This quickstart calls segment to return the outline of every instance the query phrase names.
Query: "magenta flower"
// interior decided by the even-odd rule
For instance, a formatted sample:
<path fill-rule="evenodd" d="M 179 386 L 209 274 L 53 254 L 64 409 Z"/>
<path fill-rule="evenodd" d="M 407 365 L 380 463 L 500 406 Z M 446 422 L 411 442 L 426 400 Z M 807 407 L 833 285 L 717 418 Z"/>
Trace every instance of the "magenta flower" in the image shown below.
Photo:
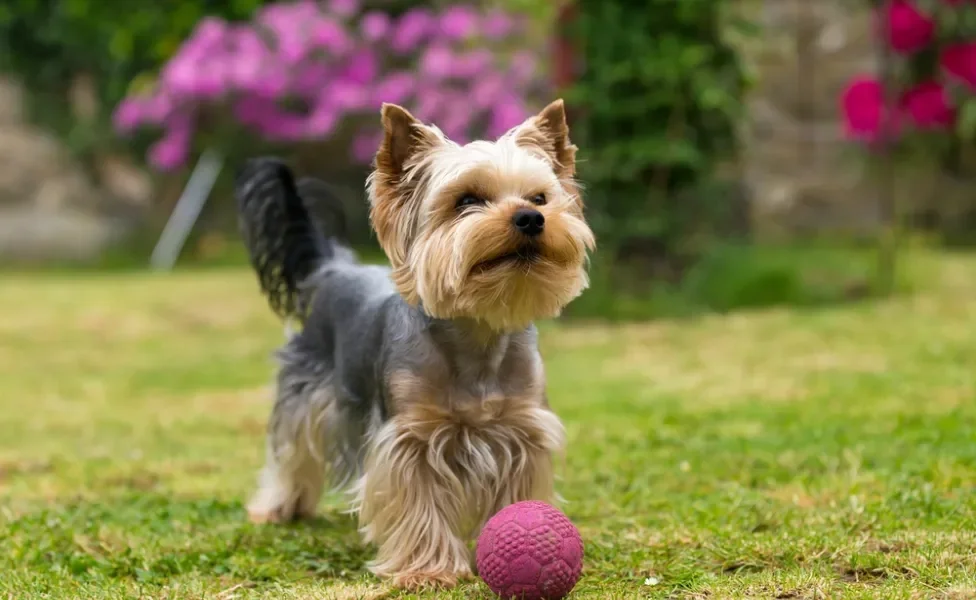
<path fill-rule="evenodd" d="M 928 46 L 933 40 L 935 29 L 935 22 L 931 17 L 920 10 L 909 0 L 888 0 L 887 4 L 882 8 L 881 21 L 881 30 L 884 38 L 896 52 L 903 54 L 911 54 Z"/>
<path fill-rule="evenodd" d="M 844 118 L 845 132 L 849 138 L 872 142 L 880 140 L 884 126 L 896 129 L 898 125 L 897 121 L 890 123 L 882 123 L 885 115 L 885 104 L 884 91 L 881 83 L 874 79 L 865 77 L 861 77 L 851 83 L 842 95 L 842 111 Z"/>
<path fill-rule="evenodd" d="M 305 98 L 315 96 L 323 92 L 324 88 L 329 87 L 331 78 L 334 76 L 334 70 L 329 65 L 319 62 L 309 62 L 296 69 L 295 75 L 291 79 L 289 92 L 293 95 Z"/>
<path fill-rule="evenodd" d="M 311 26 L 310 39 L 313 46 L 324 49 L 335 55 L 339 55 L 347 53 L 353 47 L 353 43 L 342 26 L 333 19 L 326 17 L 321 17 L 315 19 Z"/>
<path fill-rule="evenodd" d="M 383 133 L 379 131 L 369 131 L 358 134 L 353 140 L 351 152 L 354 159 L 361 163 L 368 163 L 372 161 L 382 141 Z"/>
<path fill-rule="evenodd" d="M 257 96 L 270 99 L 274 99 L 284 96 L 290 85 L 290 80 L 287 69 L 275 68 L 270 65 L 263 69 L 260 77 L 257 82 L 257 86 L 251 91 Z"/>
<path fill-rule="evenodd" d="M 361 83 L 350 80 L 340 80 L 336 81 L 327 88 L 322 90 L 322 94 L 321 98 L 328 98 L 331 104 L 342 109 L 351 111 L 365 109 L 369 103 L 369 95 L 365 87 Z"/>
<path fill-rule="evenodd" d="M 171 122 L 165 136 L 151 146 L 148 151 L 148 162 L 156 168 L 163 171 L 170 171 L 179 167 L 185 163 L 189 155 L 193 131 L 191 119 L 185 115 L 180 115 Z"/>
<path fill-rule="evenodd" d="M 490 70 L 494 62 L 494 56 L 488 49 L 480 48 L 466 53 L 456 57 L 451 69 L 451 76 L 464 79 L 475 79 L 485 75 L 488 70 Z"/>
<path fill-rule="evenodd" d="M 277 105 L 273 100 L 256 96 L 245 96 L 236 101 L 232 107 L 233 116 L 242 124 L 250 126 L 254 126 L 265 121 L 265 116 L 277 110 Z"/>
<path fill-rule="evenodd" d="M 372 104 L 377 107 L 384 102 L 403 104 L 409 96 L 414 92 L 416 84 L 414 77 L 410 73 L 404 72 L 400 72 L 391 74 L 377 84 L 374 90 L 374 100 Z"/>
<path fill-rule="evenodd" d="M 364 84 L 375 80 L 379 71 L 379 63 L 378 58 L 375 52 L 369 48 L 363 48 L 351 56 L 347 65 L 337 73 L 338 78 L 346 79 L 360 84 Z"/>
<path fill-rule="evenodd" d="M 390 44 L 395 51 L 404 53 L 414 50 L 436 27 L 435 19 L 429 11 L 421 8 L 414 8 L 402 15 L 395 25 Z"/>
<path fill-rule="evenodd" d="M 143 124 L 156 125 L 163 124 L 175 109 L 174 101 L 167 95 L 158 93 L 144 102 Z"/>
<path fill-rule="evenodd" d="M 306 129 L 305 134 L 307 138 L 326 138 L 334 129 L 340 117 L 340 109 L 328 100 L 324 96 L 308 117 L 305 124 Z"/>
<path fill-rule="evenodd" d="M 537 75 L 538 65 L 537 61 L 533 54 L 527 51 L 520 51 L 515 53 L 511 60 L 511 70 L 513 81 L 520 85 L 525 85 Z"/>
<path fill-rule="evenodd" d="M 469 38 L 474 34 L 478 24 L 478 14 L 473 8 L 463 5 L 456 5 L 445 10 L 442 14 L 438 24 L 439 32 L 447 38 L 451 40 L 463 40 Z"/>
<path fill-rule="evenodd" d="M 414 108 L 411 112 L 420 120 L 429 123 L 438 120 L 442 110 L 448 105 L 448 99 L 446 93 L 438 89 L 424 87 L 418 97 Z"/>
<path fill-rule="evenodd" d="M 514 19 L 506 13 L 502 11 L 495 10 L 488 14 L 484 20 L 482 28 L 482 33 L 487 39 L 494 40 L 501 39 L 513 33 L 516 29 L 516 23 Z"/>
<path fill-rule="evenodd" d="M 428 48 L 422 55 L 420 59 L 419 70 L 425 76 L 436 80 L 446 78 L 451 76 L 455 62 L 455 58 L 450 48 L 445 45 L 435 45 Z"/>
<path fill-rule="evenodd" d="M 491 115 L 488 131 L 489 137 L 498 138 L 525 120 L 528 115 L 528 111 L 522 101 L 514 96 L 508 95 L 495 105 Z"/>
<path fill-rule="evenodd" d="M 493 73 L 479 78 L 473 83 L 470 95 L 470 99 L 478 109 L 485 109 L 497 104 L 499 100 L 510 86 L 510 82 L 500 73 Z"/>
<path fill-rule="evenodd" d="M 357 160 L 369 161 L 380 144 L 374 114 L 381 102 L 403 103 L 425 122 L 437 124 L 450 137 L 461 143 L 484 132 L 473 129 L 487 125 L 492 135 L 501 135 L 528 113 L 525 99 L 514 91 L 536 89 L 540 76 L 533 50 L 518 41 L 493 47 L 487 42 L 504 39 L 520 30 L 519 20 L 499 10 L 483 13 L 472 4 L 450 4 L 439 13 L 417 6 L 396 19 L 379 9 L 361 15 L 361 0 L 290 0 L 263 6 L 250 23 L 231 24 L 219 19 L 203 19 L 160 73 L 157 90 L 147 96 L 133 96 L 120 103 L 112 115 L 116 129 L 124 134 L 148 125 L 160 126 L 164 133 L 146 156 L 159 169 L 171 169 L 184 163 L 193 148 L 197 114 L 226 115 L 238 125 L 270 140 L 293 141 L 329 137 L 347 116 L 373 116 L 348 149 Z M 470 43 L 480 34 L 479 44 Z"/>
<path fill-rule="evenodd" d="M 964 42 L 944 47 L 940 57 L 940 66 L 950 79 L 958 80 L 968 86 L 970 90 L 976 91 L 976 42 Z"/>
<path fill-rule="evenodd" d="M 916 128 L 924 130 L 944 129 L 953 125 L 956 117 L 955 110 L 949 103 L 949 98 L 944 88 L 940 83 L 933 81 L 928 81 L 919 84 L 913 88 L 905 92 L 900 100 L 900 108 L 905 113 Z"/>
<path fill-rule="evenodd" d="M 319 9 L 313 0 L 301 0 L 297 2 L 279 3 L 269 5 L 261 9 L 257 15 L 257 26 L 266 29 L 272 36 L 277 53 L 287 64 L 295 64 L 303 59 L 309 50 L 307 43 L 310 25 L 319 21 L 320 13 Z"/>
<path fill-rule="evenodd" d="M 390 18 L 384 12 L 374 11 L 365 15 L 362 19 L 360 25 L 360 29 L 361 33 L 366 40 L 370 42 L 376 42 L 387 36 L 391 26 Z"/>
<path fill-rule="evenodd" d="M 113 114 L 113 124 L 115 128 L 121 132 L 126 133 L 132 132 L 144 122 L 145 107 L 139 99 L 131 98 L 125 98 L 118 106 Z"/>
<path fill-rule="evenodd" d="M 328 6 L 329 11 L 341 17 L 347 18 L 352 16 L 359 11 L 359 0 L 330 0 Z"/>
<path fill-rule="evenodd" d="M 473 115 L 472 111 L 467 107 L 466 98 L 463 93 L 452 93 L 446 98 L 437 124 L 448 138 L 460 144 L 464 144 L 470 141 L 468 134 Z"/>

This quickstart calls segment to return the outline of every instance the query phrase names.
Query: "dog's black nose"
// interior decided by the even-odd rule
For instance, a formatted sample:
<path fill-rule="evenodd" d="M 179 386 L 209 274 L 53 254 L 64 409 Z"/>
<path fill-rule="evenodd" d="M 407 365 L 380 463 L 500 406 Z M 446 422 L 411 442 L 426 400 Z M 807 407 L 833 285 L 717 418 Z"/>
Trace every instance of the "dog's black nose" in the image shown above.
<path fill-rule="evenodd" d="M 543 215 L 537 210 L 530 208 L 520 208 L 513 214 L 513 223 L 517 230 L 523 234 L 532 237 L 539 235 L 543 231 L 545 219 Z"/>

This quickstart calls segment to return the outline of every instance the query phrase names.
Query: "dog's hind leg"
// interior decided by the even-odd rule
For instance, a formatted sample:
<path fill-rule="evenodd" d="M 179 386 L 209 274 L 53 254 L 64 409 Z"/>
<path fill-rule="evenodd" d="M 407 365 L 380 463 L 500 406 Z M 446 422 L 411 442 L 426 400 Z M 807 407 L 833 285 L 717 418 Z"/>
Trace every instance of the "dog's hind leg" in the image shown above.
<path fill-rule="evenodd" d="M 297 376 L 286 367 L 279 377 L 277 398 L 268 427 L 266 463 L 259 477 L 258 488 L 248 505 L 248 516 L 255 523 L 284 522 L 313 516 L 330 468 L 328 432 L 336 416 L 333 388 L 326 380 Z"/>

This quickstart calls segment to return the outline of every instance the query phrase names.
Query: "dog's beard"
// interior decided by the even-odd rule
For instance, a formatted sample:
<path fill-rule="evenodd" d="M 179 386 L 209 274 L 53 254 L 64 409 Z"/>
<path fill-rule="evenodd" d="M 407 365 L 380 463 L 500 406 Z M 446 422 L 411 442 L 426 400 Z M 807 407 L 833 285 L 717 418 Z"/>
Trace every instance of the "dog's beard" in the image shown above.
<path fill-rule="evenodd" d="M 567 207 L 548 207 L 545 230 L 536 238 L 525 238 L 512 229 L 510 208 L 496 206 L 473 209 L 470 213 L 437 227 L 416 241 L 411 254 L 412 269 L 418 294 L 428 315 L 440 318 L 466 317 L 480 321 L 497 330 L 517 330 L 525 327 L 535 320 L 558 316 L 564 306 L 581 293 L 588 283 L 585 267 L 587 249 L 592 246 L 592 233 L 583 221 Z"/>

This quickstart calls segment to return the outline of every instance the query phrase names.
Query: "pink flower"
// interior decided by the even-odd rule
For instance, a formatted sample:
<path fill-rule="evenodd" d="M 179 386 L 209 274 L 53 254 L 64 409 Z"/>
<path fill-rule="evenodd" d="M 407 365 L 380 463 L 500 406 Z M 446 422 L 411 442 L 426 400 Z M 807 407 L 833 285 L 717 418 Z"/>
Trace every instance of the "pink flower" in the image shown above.
<path fill-rule="evenodd" d="M 487 15 L 482 28 L 482 32 L 485 37 L 489 39 L 495 40 L 503 38 L 513 33 L 516 28 L 515 20 L 505 12 L 496 10 Z"/>
<path fill-rule="evenodd" d="M 374 11 L 365 15 L 362 19 L 360 25 L 360 29 L 363 36 L 367 41 L 374 42 L 378 41 L 387 35 L 390 29 L 391 25 L 390 19 L 387 14 L 379 11 Z"/>
<path fill-rule="evenodd" d="M 458 56 L 451 70 L 452 76 L 465 79 L 469 78 L 474 79 L 486 73 L 487 70 L 491 68 L 494 60 L 493 54 L 488 49 L 480 48 L 463 54 Z"/>
<path fill-rule="evenodd" d="M 340 117 L 340 113 L 339 108 L 329 101 L 327 97 L 322 97 L 317 105 L 308 117 L 306 121 L 306 130 L 305 134 L 307 137 L 324 138 L 328 136 L 334 129 Z"/>
<path fill-rule="evenodd" d="M 151 124 L 162 124 L 172 113 L 175 108 L 174 102 L 168 95 L 162 94 L 157 94 L 149 99 L 144 106 L 143 122 Z"/>
<path fill-rule="evenodd" d="M 882 35 L 895 51 L 902 54 L 908 54 L 913 53 L 929 45 L 934 37 L 935 24 L 932 18 L 918 9 L 910 0 L 888 0 L 880 15 Z"/>
<path fill-rule="evenodd" d="M 364 48 L 351 57 L 349 61 L 339 74 L 339 79 L 346 79 L 359 84 L 364 84 L 373 81 L 377 76 L 380 68 L 377 56 L 369 48 Z"/>
<path fill-rule="evenodd" d="M 258 13 L 256 21 L 258 26 L 264 28 L 273 35 L 274 42 L 279 54 L 288 62 L 297 62 L 303 58 L 308 51 L 306 39 L 310 25 L 316 23 L 320 16 L 320 10 L 313 0 L 303 0 L 298 2 L 280 3 L 271 4 L 261 9 Z"/>
<path fill-rule="evenodd" d="M 459 144 L 464 144 L 468 142 L 468 130 L 472 121 L 473 114 L 467 105 L 466 99 L 463 95 L 457 94 L 452 94 L 446 99 L 444 112 L 437 123 L 445 135 L 451 140 Z"/>
<path fill-rule="evenodd" d="M 170 137 L 166 137 L 152 145 L 148 151 L 147 159 L 152 166 L 162 171 L 171 171 L 179 167 L 185 162 L 189 152 L 188 147 L 179 140 Z"/>
<path fill-rule="evenodd" d="M 295 72 L 291 82 L 289 92 L 302 97 L 306 97 L 318 95 L 324 88 L 328 87 L 330 81 L 333 73 L 329 66 L 320 62 L 308 62 Z"/>
<path fill-rule="evenodd" d="M 451 76 L 454 67 L 455 59 L 449 47 L 439 44 L 430 46 L 423 54 L 420 59 L 419 69 L 422 74 L 435 80 L 445 78 Z"/>
<path fill-rule="evenodd" d="M 306 121 L 303 117 L 270 108 L 260 114 L 258 120 L 253 124 L 259 132 L 269 139 L 280 141 L 297 141 L 305 139 L 307 134 L 307 128 Z"/>
<path fill-rule="evenodd" d="M 430 33 L 435 24 L 433 16 L 426 9 L 416 8 L 408 11 L 398 20 L 395 26 L 390 44 L 395 51 L 402 53 L 410 52 L 416 48 Z"/>
<path fill-rule="evenodd" d="M 940 57 L 941 67 L 950 78 L 959 80 L 964 83 L 972 90 L 976 90 L 976 42 L 964 42 L 946 46 L 943 50 Z"/>
<path fill-rule="evenodd" d="M 473 35 L 477 26 L 478 14 L 473 8 L 463 5 L 457 5 L 449 8 L 442 13 L 439 24 L 439 31 L 449 39 L 456 40 L 463 40 Z"/>
<path fill-rule="evenodd" d="M 355 14 L 359 9 L 359 0 L 330 0 L 328 7 L 330 11 L 339 16 L 347 18 Z"/>
<path fill-rule="evenodd" d="M 195 29 L 191 37 L 198 43 L 206 46 L 219 44 L 230 29 L 227 23 L 221 19 L 214 17 L 205 17 L 199 23 Z"/>
<path fill-rule="evenodd" d="M 516 83 L 524 85 L 530 81 L 536 72 L 538 64 L 536 59 L 531 52 L 525 51 L 519 51 L 512 56 L 510 69 L 513 79 Z"/>
<path fill-rule="evenodd" d="M 510 83 L 499 73 L 493 73 L 483 77 L 481 77 L 474 81 L 470 93 L 470 97 L 475 107 L 482 109 L 488 108 L 496 104 L 508 88 Z"/>
<path fill-rule="evenodd" d="M 421 86 L 418 91 L 418 96 L 415 107 L 411 112 L 420 120 L 424 122 L 434 122 L 439 120 L 441 113 L 447 106 L 447 95 L 442 91 L 433 87 Z"/>
<path fill-rule="evenodd" d="M 362 163 L 367 163 L 371 162 L 382 141 L 383 133 L 378 131 L 371 131 L 358 134 L 354 139 L 352 143 L 352 154 L 354 159 Z"/>
<path fill-rule="evenodd" d="M 366 108 L 369 103 L 369 97 L 365 88 L 361 83 L 350 80 L 338 80 L 329 85 L 327 89 L 323 90 L 322 98 L 329 98 L 330 102 L 339 108 L 346 110 L 357 110 Z"/>
<path fill-rule="evenodd" d="M 267 98 L 277 98 L 284 95 L 289 86 L 289 79 L 286 70 L 269 66 L 269 67 L 262 70 L 261 77 L 258 79 L 256 87 L 251 91 L 257 96 Z"/>
<path fill-rule="evenodd" d="M 905 92 L 900 100 L 900 108 L 917 128 L 925 130 L 936 129 L 944 129 L 953 125 L 955 121 L 955 109 L 949 105 L 948 95 L 942 85 L 934 81 L 928 81 L 919 84 L 913 88 Z"/>
<path fill-rule="evenodd" d="M 167 131 L 163 137 L 149 148 L 147 159 L 154 167 L 163 171 L 170 171 L 184 164 L 189 154 L 193 131 L 192 119 L 186 115 L 178 115 L 170 123 Z"/>
<path fill-rule="evenodd" d="M 125 98 L 118 106 L 114 112 L 113 117 L 113 122 L 115 129 L 122 133 L 128 133 L 133 131 L 143 122 L 145 110 L 144 111 L 143 103 L 136 99 L 130 98 Z"/>
<path fill-rule="evenodd" d="M 528 112 L 523 102 L 514 96 L 509 95 L 501 100 L 494 106 L 488 128 L 488 136 L 495 138 L 500 137 L 514 127 L 518 125 L 527 118 Z"/>
<path fill-rule="evenodd" d="M 416 83 L 413 76 L 406 72 L 400 72 L 391 74 L 378 83 L 374 91 L 374 103 L 378 108 L 383 102 L 398 103 L 403 103 L 414 91 Z"/>
<path fill-rule="evenodd" d="M 897 127 L 897 123 L 883 123 L 885 101 L 883 87 L 877 80 L 865 77 L 861 77 L 854 80 L 842 94 L 842 111 L 844 116 L 845 132 L 849 138 L 872 142 L 876 141 L 881 137 L 883 127 Z"/>
<path fill-rule="evenodd" d="M 352 42 L 346 32 L 341 25 L 332 19 L 326 17 L 316 18 L 311 29 L 310 40 L 313 45 L 323 48 L 334 54 L 343 54 L 351 49 Z"/>
<path fill-rule="evenodd" d="M 236 119 L 245 125 L 253 126 L 261 123 L 264 119 L 266 114 L 277 109 L 273 100 L 256 96 L 245 96 L 233 104 L 232 111 Z"/>

